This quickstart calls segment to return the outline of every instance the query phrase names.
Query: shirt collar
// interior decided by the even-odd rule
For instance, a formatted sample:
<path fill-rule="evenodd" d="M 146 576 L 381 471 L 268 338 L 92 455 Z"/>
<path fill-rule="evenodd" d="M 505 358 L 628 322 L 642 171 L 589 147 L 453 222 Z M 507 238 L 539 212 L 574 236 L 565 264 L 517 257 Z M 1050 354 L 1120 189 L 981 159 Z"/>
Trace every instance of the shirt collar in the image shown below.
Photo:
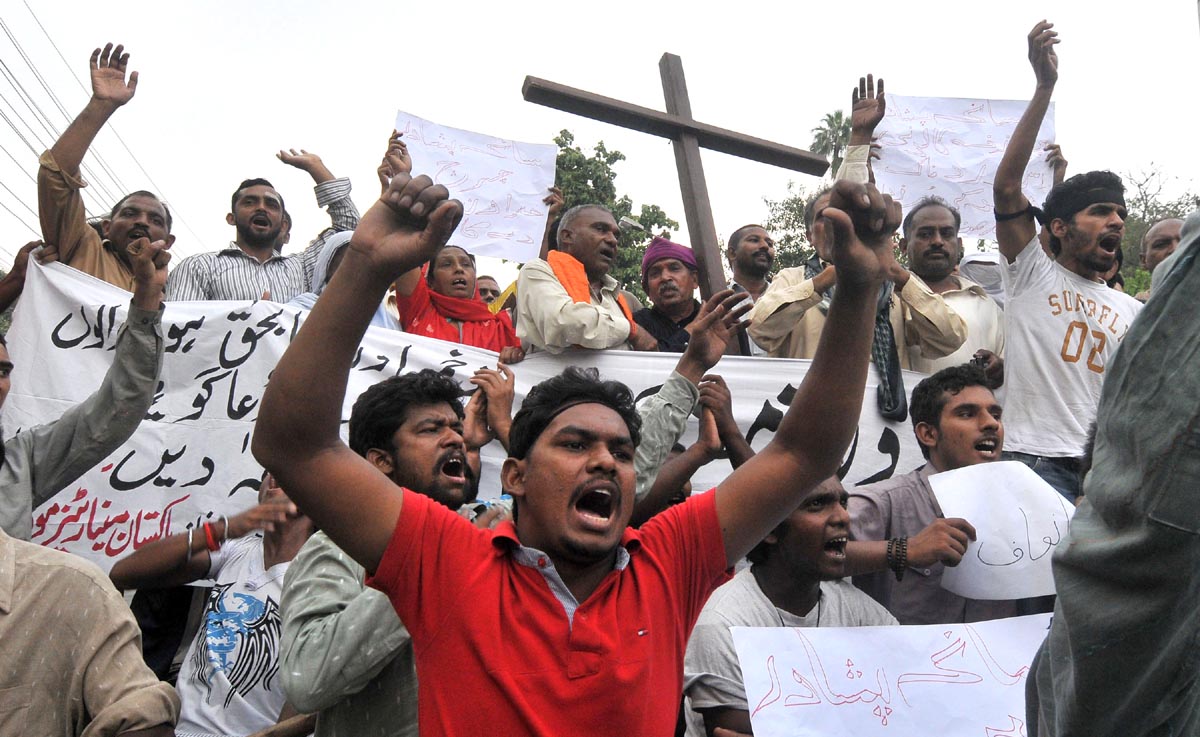
<path fill-rule="evenodd" d="M 510 553 L 516 562 L 529 567 L 540 568 L 539 561 L 548 559 L 545 553 L 535 548 L 523 546 L 518 539 L 515 524 L 510 520 L 505 520 L 495 528 L 493 538 L 494 554 L 498 557 Z M 623 533 L 621 542 L 618 547 L 614 570 L 620 571 L 625 569 L 631 560 L 631 553 L 636 553 L 640 546 L 640 533 L 636 529 L 627 527 Z"/>
<path fill-rule="evenodd" d="M 218 255 L 239 256 L 252 260 L 257 261 L 257 259 L 244 251 L 236 242 L 231 241 L 228 246 L 218 252 Z M 288 258 L 277 252 L 273 253 L 266 263 L 277 260 L 282 260 Z"/>

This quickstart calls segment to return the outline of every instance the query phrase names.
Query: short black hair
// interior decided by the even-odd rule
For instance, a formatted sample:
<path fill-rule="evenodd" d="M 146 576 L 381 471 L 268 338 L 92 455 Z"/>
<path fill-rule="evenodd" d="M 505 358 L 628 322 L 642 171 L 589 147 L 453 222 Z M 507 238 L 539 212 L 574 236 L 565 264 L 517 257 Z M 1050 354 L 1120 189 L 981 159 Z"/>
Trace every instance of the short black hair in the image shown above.
<path fill-rule="evenodd" d="M 275 189 L 274 185 L 269 181 L 264 178 L 253 178 L 242 181 L 231 197 L 231 213 L 235 211 L 237 200 L 243 190 L 253 186 L 266 186 Z M 286 216 L 286 208 L 281 194 L 276 189 L 276 193 L 279 198 L 281 206 Z"/>
<path fill-rule="evenodd" d="M 804 221 L 806 232 L 806 238 L 810 237 L 815 218 L 816 204 L 821 197 L 831 192 L 833 185 L 831 184 L 823 187 L 818 190 L 809 197 L 805 204 L 804 211 Z"/>
<path fill-rule="evenodd" d="M 127 194 L 123 197 L 114 205 L 109 214 L 109 220 L 115 219 L 117 213 L 123 204 L 132 197 L 137 196 L 143 196 L 153 199 L 162 205 L 165 213 L 166 229 L 169 234 L 172 228 L 173 220 L 168 205 L 155 194 L 145 190 L 139 190 Z"/>
<path fill-rule="evenodd" d="M 1081 193 L 1094 189 L 1109 189 L 1123 194 L 1125 190 L 1123 182 L 1119 176 L 1109 170 L 1096 170 L 1072 176 L 1054 187 L 1048 194 L 1043 206 L 1044 223 L 1048 226 L 1055 219 L 1061 219 L 1072 224 L 1075 214 L 1081 210 L 1073 205 Z M 1049 235 L 1049 247 L 1056 257 L 1061 252 L 1061 241 L 1050 230 Z"/>
<path fill-rule="evenodd" d="M 981 367 L 967 362 L 966 364 L 945 368 L 919 382 L 912 392 L 910 403 L 910 412 L 914 430 L 919 423 L 928 424 L 939 429 L 941 414 L 948 401 L 948 396 L 956 395 L 968 387 L 979 386 L 992 390 L 986 375 Z M 929 459 L 929 449 L 919 442 L 924 458 Z"/>
<path fill-rule="evenodd" d="M 902 233 L 904 238 L 909 238 L 910 234 L 912 221 L 917 213 L 924 208 L 932 206 L 937 206 L 947 209 L 952 215 L 954 220 L 956 233 L 961 227 L 961 214 L 958 209 L 953 206 L 940 197 L 934 195 L 930 195 L 920 199 L 905 216 L 902 222 Z"/>
<path fill-rule="evenodd" d="M 460 399 L 463 393 L 458 384 L 447 376 L 432 369 L 424 370 L 389 378 L 370 387 L 359 396 L 353 406 L 349 422 L 349 447 L 359 455 L 365 457 L 369 449 L 376 448 L 393 450 L 393 436 L 406 419 L 409 408 L 444 403 L 449 404 L 460 419 L 465 415 Z"/>
<path fill-rule="evenodd" d="M 756 228 L 766 230 L 760 224 L 748 224 L 740 227 L 730 235 L 727 245 L 727 252 L 731 254 L 735 252 L 740 242 L 747 234 L 749 230 Z"/>
<path fill-rule="evenodd" d="M 510 430 L 509 456 L 522 460 L 554 418 L 569 405 L 584 403 L 597 403 L 608 407 L 617 413 L 625 423 L 635 446 L 640 442 L 641 418 L 637 411 L 632 392 L 621 382 L 601 380 L 597 369 L 570 366 L 560 374 L 540 382 L 529 391 L 513 420 Z"/>

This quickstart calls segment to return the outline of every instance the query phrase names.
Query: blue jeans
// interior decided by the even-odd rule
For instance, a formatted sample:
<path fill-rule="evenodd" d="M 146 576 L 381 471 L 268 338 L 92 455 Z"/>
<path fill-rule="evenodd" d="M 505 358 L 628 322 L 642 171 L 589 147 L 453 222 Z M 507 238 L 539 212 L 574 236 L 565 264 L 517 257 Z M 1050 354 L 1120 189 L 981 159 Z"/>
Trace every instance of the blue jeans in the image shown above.
<path fill-rule="evenodd" d="M 1027 466 L 1069 501 L 1074 504 L 1081 491 L 1080 459 L 1072 457 L 1048 457 L 1013 451 L 1003 451 L 1002 459 L 1019 461 Z"/>

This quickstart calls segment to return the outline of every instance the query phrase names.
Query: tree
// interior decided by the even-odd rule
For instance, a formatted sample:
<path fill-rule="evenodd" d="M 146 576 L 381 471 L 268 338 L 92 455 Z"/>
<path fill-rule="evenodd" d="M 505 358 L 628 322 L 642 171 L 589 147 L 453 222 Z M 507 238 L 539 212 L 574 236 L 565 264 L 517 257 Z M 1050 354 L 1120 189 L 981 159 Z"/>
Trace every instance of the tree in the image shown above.
<path fill-rule="evenodd" d="M 591 156 L 586 155 L 574 141 L 574 135 L 564 128 L 554 140 L 559 147 L 556 163 L 556 183 L 562 192 L 564 200 L 564 210 L 581 204 L 598 203 L 609 208 L 618 222 L 624 217 L 633 217 L 634 206 L 630 196 L 616 194 L 614 165 L 626 158 L 621 152 L 608 150 L 602 140 L 595 145 Z M 641 287 L 641 261 L 648 241 L 654 234 L 670 239 L 671 231 L 679 228 L 679 224 L 656 205 L 642 204 L 636 219 L 645 231 L 622 229 L 616 263 L 610 273 L 624 288 L 632 292 L 643 302 L 648 301 Z"/>
<path fill-rule="evenodd" d="M 836 173 L 842 161 L 842 155 L 849 141 L 851 130 L 850 120 L 846 118 L 840 109 L 826 115 L 820 125 L 811 130 L 814 136 L 810 148 L 812 152 L 823 155 L 830 156 L 831 162 L 830 174 Z"/>
<path fill-rule="evenodd" d="M 768 197 L 762 198 L 768 209 L 768 215 L 763 227 L 776 239 L 776 255 L 772 273 L 784 268 L 799 266 L 812 257 L 814 251 L 807 239 L 804 218 L 804 211 L 807 201 L 818 189 L 808 190 L 792 181 L 788 181 L 786 196 L 775 201 Z"/>
<path fill-rule="evenodd" d="M 1121 247 L 1124 255 L 1124 263 L 1121 272 L 1125 279 L 1126 293 L 1135 294 L 1149 289 L 1150 273 L 1139 265 L 1143 238 L 1150 226 L 1161 220 L 1169 218 L 1184 218 L 1200 204 L 1200 196 L 1190 190 L 1173 199 L 1167 199 L 1163 191 L 1169 181 L 1161 172 L 1153 169 L 1136 173 L 1126 172 L 1122 177 L 1126 187 L 1127 218 Z"/>

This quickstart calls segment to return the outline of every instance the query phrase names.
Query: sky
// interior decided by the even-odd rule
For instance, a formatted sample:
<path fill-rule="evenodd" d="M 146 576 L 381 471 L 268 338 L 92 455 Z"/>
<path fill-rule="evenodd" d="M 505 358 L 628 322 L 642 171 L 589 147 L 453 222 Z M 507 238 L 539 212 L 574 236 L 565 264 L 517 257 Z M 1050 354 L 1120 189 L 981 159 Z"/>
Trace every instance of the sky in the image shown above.
<path fill-rule="evenodd" d="M 670 141 L 524 102 L 519 91 L 526 74 L 653 108 L 664 109 L 657 63 L 664 51 L 682 56 L 694 117 L 703 122 L 805 149 L 826 112 L 845 108 L 859 76 L 872 72 L 895 94 L 1028 100 L 1035 82 L 1026 57 L 1026 33 L 1044 17 L 1060 31 L 1057 133 L 1072 173 L 1103 167 L 1122 173 L 1157 169 L 1167 177 L 1167 194 L 1200 189 L 1200 150 L 1183 130 L 1200 116 L 1192 72 L 1200 68 L 1198 3 L 1191 0 L 1144 0 L 1119 12 L 1094 3 L 1015 0 L 990 4 L 943 0 L 922 2 L 791 3 L 744 0 L 734 5 L 612 1 L 604 4 L 476 1 L 434 4 L 304 0 L 244 2 L 0 0 L 0 72 L 0 203 L 17 217 L 0 208 L 0 267 L 8 268 L 17 249 L 36 236 L 36 160 L 67 123 L 42 83 L 73 118 L 86 102 L 90 51 L 108 41 L 124 43 L 140 78 L 137 94 L 100 135 L 86 163 L 96 170 L 88 208 L 98 213 L 114 204 L 102 191 L 156 190 L 175 214 L 175 258 L 223 247 L 234 235 L 224 218 L 233 189 L 243 178 L 265 176 L 281 191 L 295 222 L 290 250 L 299 249 L 329 222 L 312 198 L 309 175 L 276 161 L 279 148 L 303 148 L 319 154 L 334 173 L 352 178 L 356 203 L 363 212 L 379 194 L 375 172 L 398 109 L 443 124 L 521 141 L 548 143 L 565 127 L 587 151 L 598 140 L 628 157 L 616 166 L 618 192 L 662 207 L 682 226 L 675 239 L 689 243 Z M 767 217 L 763 197 L 781 198 L 790 181 L 812 188 L 816 178 L 706 150 L 703 159 L 718 236 Z M 491 262 L 479 267 L 509 279 L 516 268 Z M 48 123 L 37 123 L 31 107 L 44 111 Z"/>

